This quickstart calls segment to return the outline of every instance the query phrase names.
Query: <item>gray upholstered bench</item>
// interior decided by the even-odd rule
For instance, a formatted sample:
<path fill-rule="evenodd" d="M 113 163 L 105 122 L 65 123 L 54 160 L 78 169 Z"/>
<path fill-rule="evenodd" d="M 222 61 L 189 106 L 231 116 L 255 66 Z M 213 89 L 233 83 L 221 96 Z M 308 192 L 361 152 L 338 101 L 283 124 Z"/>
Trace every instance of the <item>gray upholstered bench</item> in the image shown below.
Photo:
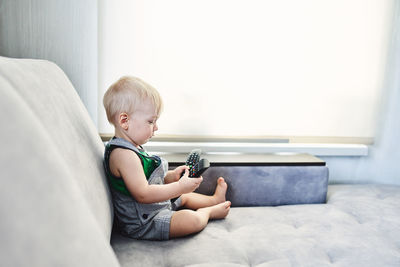
<path fill-rule="evenodd" d="M 228 184 L 227 199 L 231 201 L 233 207 L 246 206 L 270 206 L 294 204 L 306 204 L 325 203 L 328 183 L 328 168 L 323 160 L 308 154 L 237 154 L 233 155 L 215 154 L 206 154 L 202 156 L 211 162 L 211 166 L 203 175 L 204 180 L 197 192 L 209 195 L 213 194 L 217 182 L 217 178 L 221 176 L 224 177 Z M 185 157 L 181 154 L 167 155 L 164 156 L 169 160 L 171 168 L 183 164 Z"/>

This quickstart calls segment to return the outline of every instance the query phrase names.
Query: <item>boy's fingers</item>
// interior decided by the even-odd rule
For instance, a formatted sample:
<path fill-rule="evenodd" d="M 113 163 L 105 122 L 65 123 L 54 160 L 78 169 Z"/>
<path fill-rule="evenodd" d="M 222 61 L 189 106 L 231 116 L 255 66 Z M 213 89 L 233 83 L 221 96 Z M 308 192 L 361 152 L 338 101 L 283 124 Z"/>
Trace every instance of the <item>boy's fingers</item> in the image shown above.
<path fill-rule="evenodd" d="M 183 176 L 187 176 L 186 175 L 188 176 L 189 172 L 188 169 L 186 169 L 182 172 L 181 177 Z"/>

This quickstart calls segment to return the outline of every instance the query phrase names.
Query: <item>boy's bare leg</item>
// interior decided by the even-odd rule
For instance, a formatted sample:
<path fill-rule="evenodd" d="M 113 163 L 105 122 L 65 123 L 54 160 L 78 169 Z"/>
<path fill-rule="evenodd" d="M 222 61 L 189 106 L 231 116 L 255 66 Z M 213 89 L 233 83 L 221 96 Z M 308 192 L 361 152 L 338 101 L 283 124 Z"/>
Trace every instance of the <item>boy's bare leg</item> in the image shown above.
<path fill-rule="evenodd" d="M 209 219 L 220 219 L 224 218 L 228 215 L 230 208 L 231 202 L 226 200 L 225 202 L 205 208 L 201 208 L 196 211 L 186 209 L 175 212 L 172 216 L 170 224 L 170 238 L 180 237 L 199 232 L 205 228 L 207 224 Z"/>
<path fill-rule="evenodd" d="M 227 183 L 225 182 L 224 178 L 220 177 L 217 181 L 217 185 L 213 196 L 209 196 L 196 193 L 191 193 L 182 195 L 181 197 L 182 201 L 182 205 L 190 209 L 196 210 L 200 208 L 208 207 L 221 203 L 225 202 L 226 200 Z"/>

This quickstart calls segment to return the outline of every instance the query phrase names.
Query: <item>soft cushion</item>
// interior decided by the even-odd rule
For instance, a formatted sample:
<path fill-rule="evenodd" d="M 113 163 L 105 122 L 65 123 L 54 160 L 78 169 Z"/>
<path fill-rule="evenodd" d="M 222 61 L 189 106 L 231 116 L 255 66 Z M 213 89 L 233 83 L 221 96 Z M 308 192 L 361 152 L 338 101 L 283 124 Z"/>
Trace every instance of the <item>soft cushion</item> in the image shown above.
<path fill-rule="evenodd" d="M 329 172 L 327 166 L 228 166 L 218 166 L 216 167 L 212 166 L 202 175 L 204 179 L 197 192 L 209 195 L 215 194 L 214 193 L 218 177 L 222 176 L 229 185 L 226 196 L 232 203 L 232 207 L 241 206 L 269 206 L 293 204 L 304 204 L 325 203 L 326 199 Z"/>
<path fill-rule="evenodd" d="M 108 192 L 101 166 L 102 146 L 94 127 L 71 84 L 62 71 L 54 64 L 46 61 L 36 60 L 9 59 L 0 57 L 0 122 L 2 126 L 0 133 L 1 144 L 0 165 L 2 184 L 0 191 L 0 212 L 1 216 L 0 231 L 1 240 L 0 265 L 5 266 L 119 266 L 109 242 L 112 216 Z"/>
<path fill-rule="evenodd" d="M 39 129 L 49 142 L 37 151 L 31 151 L 37 153 L 46 151 L 47 147 L 52 147 L 55 154 L 60 157 L 60 162 L 69 170 L 71 177 L 79 187 L 85 199 L 102 230 L 106 238 L 110 237 L 112 222 L 112 205 L 108 187 L 102 165 L 104 146 L 88 113 L 71 83 L 62 70 L 56 64 L 43 60 L 13 59 L 0 57 L 1 90 L 4 94 L 1 99 L 1 103 L 8 102 L 16 108 L 20 106 L 26 109 L 26 113 L 19 112 L 14 120 L 7 119 L 8 114 L 4 114 L 5 118 L 1 122 L 4 127 L 3 132 L 9 127 L 22 131 L 28 136 L 35 129 Z M 36 124 L 30 128 L 26 127 L 28 114 L 35 118 L 30 120 Z M 24 155 L 19 155 L 20 161 L 24 162 Z M 31 142 L 37 142 L 36 138 L 30 138 Z M 3 137 L 1 140 L 6 141 Z"/>
<path fill-rule="evenodd" d="M 167 241 L 138 241 L 120 236 L 117 232 L 113 234 L 112 244 L 122 266 L 271 266 L 372 266 L 400 266 L 400 251 L 399 247 L 400 233 L 400 187 L 381 185 L 329 185 L 327 204 L 295 205 L 272 207 L 244 207 L 232 208 L 226 220 L 211 221 L 202 232 L 189 237 Z"/>

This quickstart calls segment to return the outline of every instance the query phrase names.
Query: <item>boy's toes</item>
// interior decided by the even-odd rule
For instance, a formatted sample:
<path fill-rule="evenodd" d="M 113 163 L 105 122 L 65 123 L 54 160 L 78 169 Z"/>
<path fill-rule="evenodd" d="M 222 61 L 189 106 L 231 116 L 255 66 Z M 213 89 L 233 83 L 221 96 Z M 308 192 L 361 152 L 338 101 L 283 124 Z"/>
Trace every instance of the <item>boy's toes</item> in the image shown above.
<path fill-rule="evenodd" d="M 226 183 L 223 177 L 219 177 L 217 181 L 219 185 L 223 185 L 226 184 Z"/>

